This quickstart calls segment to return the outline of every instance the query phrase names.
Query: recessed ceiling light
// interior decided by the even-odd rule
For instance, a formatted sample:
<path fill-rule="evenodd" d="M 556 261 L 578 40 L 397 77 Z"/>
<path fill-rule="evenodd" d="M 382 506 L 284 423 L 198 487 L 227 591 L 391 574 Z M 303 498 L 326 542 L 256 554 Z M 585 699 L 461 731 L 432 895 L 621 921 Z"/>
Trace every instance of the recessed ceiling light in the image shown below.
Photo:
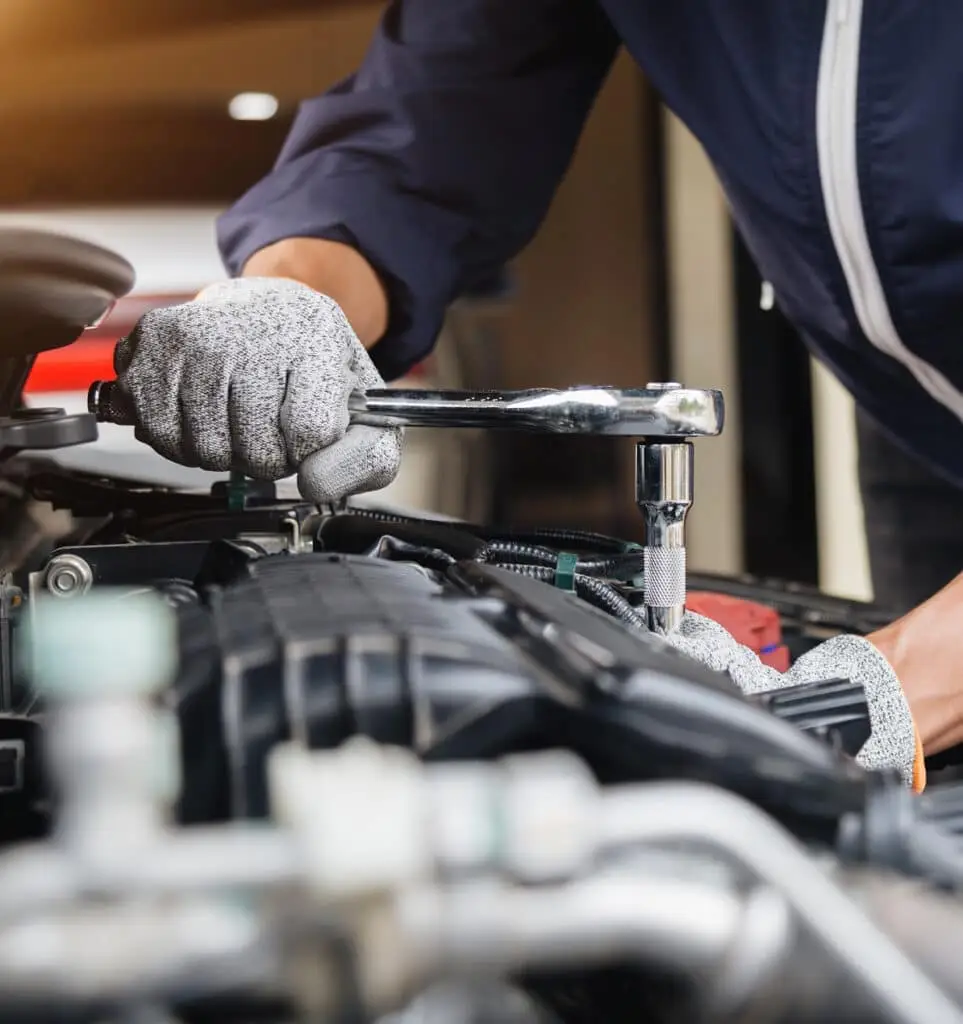
<path fill-rule="evenodd" d="M 279 102 L 276 96 L 267 93 L 251 92 L 245 92 L 237 95 L 231 99 L 228 109 L 231 118 L 241 121 L 264 121 L 269 120 L 277 114 L 279 107 Z"/>

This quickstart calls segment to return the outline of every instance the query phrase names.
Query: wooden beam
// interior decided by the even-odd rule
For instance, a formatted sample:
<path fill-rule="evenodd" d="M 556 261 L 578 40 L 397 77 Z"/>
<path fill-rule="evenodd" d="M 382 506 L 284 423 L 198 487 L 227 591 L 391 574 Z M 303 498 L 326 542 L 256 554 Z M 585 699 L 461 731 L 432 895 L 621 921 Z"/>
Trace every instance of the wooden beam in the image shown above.
<path fill-rule="evenodd" d="M 194 32 L 214 25 L 233 24 L 254 20 L 271 20 L 295 13 L 316 13 L 325 8 L 341 8 L 359 5 L 363 0 L 200 0 L 164 0 L 152 3 L 139 3 L 126 0 L 31 0 L 0 21 L 0 55 L 10 54 L 22 59 L 25 50 L 46 55 L 131 39 L 143 39 Z"/>
<path fill-rule="evenodd" d="M 42 115 L 48 112 L 71 113 L 80 121 L 96 111 L 161 109 L 173 113 L 177 107 L 226 112 L 228 100 L 238 92 L 254 90 L 273 93 L 285 108 L 318 94 L 356 68 L 370 40 L 380 9 L 378 4 L 359 3 L 292 14 L 263 21 L 232 21 L 184 35 L 148 35 L 60 53 L 28 52 L 0 60 L 0 117 Z"/>

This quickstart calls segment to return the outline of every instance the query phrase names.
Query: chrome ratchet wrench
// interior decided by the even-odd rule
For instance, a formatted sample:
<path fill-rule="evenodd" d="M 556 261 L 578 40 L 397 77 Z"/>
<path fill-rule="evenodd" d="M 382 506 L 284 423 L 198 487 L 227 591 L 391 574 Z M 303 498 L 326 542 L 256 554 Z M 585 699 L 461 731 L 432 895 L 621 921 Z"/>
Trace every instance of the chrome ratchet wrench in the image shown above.
<path fill-rule="evenodd" d="M 673 384 L 648 384 L 645 388 L 580 387 L 486 392 L 382 389 L 355 393 L 349 401 L 350 423 L 380 426 L 498 429 L 537 433 L 637 437 L 636 499 L 645 523 L 644 568 L 644 607 L 648 628 L 663 634 L 676 628 L 684 615 L 686 595 L 685 519 L 693 500 L 693 438 L 717 436 L 724 427 L 724 399 L 718 390 L 689 389 Z M 89 391 L 89 408 L 99 421 L 132 425 L 134 420 L 129 400 L 114 382 L 96 382 Z"/>

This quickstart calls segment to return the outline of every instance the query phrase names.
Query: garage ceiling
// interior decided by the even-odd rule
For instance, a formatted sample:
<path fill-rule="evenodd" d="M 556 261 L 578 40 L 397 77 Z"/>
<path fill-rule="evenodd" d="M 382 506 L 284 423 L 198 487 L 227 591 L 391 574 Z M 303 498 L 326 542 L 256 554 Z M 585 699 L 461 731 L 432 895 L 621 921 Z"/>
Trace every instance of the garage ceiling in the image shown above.
<path fill-rule="evenodd" d="M 53 110 L 157 106 L 223 109 L 229 98 L 239 91 L 264 90 L 289 103 L 319 92 L 355 67 L 383 4 L 361 0 L 205 0 L 157 0 L 150 4 L 127 0 L 0 0 L 0 114 Z"/>
<path fill-rule="evenodd" d="M 0 137 L 4 138 L 5 158 L 0 164 L 0 205 L 229 201 L 270 169 L 299 100 L 318 94 L 356 68 L 384 4 L 375 0 L 192 0 L 67 0 L 0 0 Z M 230 98 L 247 91 L 269 92 L 280 100 L 279 115 L 269 122 L 235 122 L 227 115 Z"/>

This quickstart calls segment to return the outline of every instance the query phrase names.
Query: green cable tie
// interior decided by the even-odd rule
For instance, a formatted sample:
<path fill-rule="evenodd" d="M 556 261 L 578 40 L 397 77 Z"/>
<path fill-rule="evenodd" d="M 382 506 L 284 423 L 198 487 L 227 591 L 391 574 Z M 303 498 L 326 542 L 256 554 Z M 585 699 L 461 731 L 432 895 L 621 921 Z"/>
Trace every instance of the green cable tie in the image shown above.
<path fill-rule="evenodd" d="M 558 588 L 570 592 L 575 592 L 575 575 L 578 562 L 578 555 L 567 552 L 559 552 L 557 556 L 554 579 L 554 585 Z"/>
<path fill-rule="evenodd" d="M 234 512 L 244 511 L 247 504 L 247 477 L 243 473 L 236 471 L 231 471 L 228 487 L 228 503 L 229 511 Z"/>

